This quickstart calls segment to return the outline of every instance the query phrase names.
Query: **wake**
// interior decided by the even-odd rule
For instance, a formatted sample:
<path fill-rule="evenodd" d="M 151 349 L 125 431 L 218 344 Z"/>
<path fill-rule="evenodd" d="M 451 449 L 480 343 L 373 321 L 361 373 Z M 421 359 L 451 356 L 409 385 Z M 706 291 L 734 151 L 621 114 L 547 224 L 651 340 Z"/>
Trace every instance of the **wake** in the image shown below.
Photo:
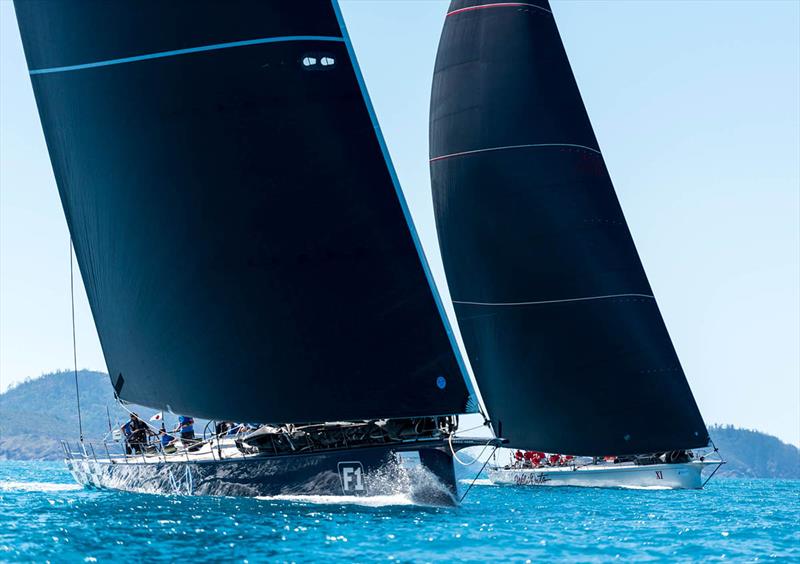
<path fill-rule="evenodd" d="M 48 492 L 73 491 L 82 489 L 82 486 L 78 484 L 66 484 L 56 483 L 34 482 L 0 481 L 0 491 L 7 492 Z"/>
<path fill-rule="evenodd" d="M 636 490 L 652 491 L 669 490 L 675 489 L 673 488 L 665 486 L 648 486 L 626 485 L 620 485 L 619 489 Z"/>
<path fill-rule="evenodd" d="M 489 479 L 483 478 L 478 479 L 474 480 L 474 486 L 495 486 L 496 484 Z M 459 483 L 466 485 L 469 485 L 473 483 L 473 479 L 464 478 L 466 479 L 459 479 Z"/>
<path fill-rule="evenodd" d="M 360 496 L 318 495 L 291 495 L 259 496 L 255 498 L 264 501 L 284 501 L 309 504 L 324 505 L 358 505 L 368 507 L 407 506 L 416 504 L 408 495 L 402 494 L 394 494 L 390 495 Z"/>

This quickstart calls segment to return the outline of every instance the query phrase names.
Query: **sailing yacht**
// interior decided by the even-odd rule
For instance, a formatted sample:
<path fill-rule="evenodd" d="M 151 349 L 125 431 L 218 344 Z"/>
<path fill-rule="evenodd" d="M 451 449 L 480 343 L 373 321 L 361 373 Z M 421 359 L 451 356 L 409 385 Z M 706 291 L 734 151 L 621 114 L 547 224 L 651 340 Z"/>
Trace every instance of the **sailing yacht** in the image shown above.
<path fill-rule="evenodd" d="M 520 486 L 554 486 L 599 487 L 642 489 L 701 489 L 712 476 L 703 476 L 703 470 L 708 467 L 719 468 L 724 462 L 717 456 L 694 455 L 691 451 L 673 451 L 657 455 L 628 457 L 580 458 L 552 455 L 547 458 L 558 458 L 556 463 L 531 463 L 516 460 L 512 455 L 506 464 L 499 463 L 497 457 L 488 471 L 489 479 L 496 484 Z"/>
<path fill-rule="evenodd" d="M 489 475 L 495 482 L 525 484 L 700 486 L 700 469 L 712 462 L 684 454 L 688 449 L 708 447 L 709 437 L 641 263 L 572 72 L 548 1 L 496 2 L 489 0 L 452 0 L 446 16 L 435 67 L 430 114 L 430 166 L 437 231 L 449 287 L 466 351 L 496 436 L 506 438 L 508 447 L 571 455 L 569 464 L 494 464 Z M 612 455 L 617 464 L 591 462 Z M 576 463 L 577 455 L 589 456 L 588 462 Z"/>
<path fill-rule="evenodd" d="M 31 79 L 56 181 L 113 388 L 121 401 L 218 421 L 252 422 L 273 428 L 233 438 L 221 435 L 171 453 L 149 449 L 132 456 L 115 452 L 112 445 L 81 444 L 64 452 L 76 480 L 86 485 L 143 491 L 230 495 L 372 495 L 398 483 L 390 469 L 413 476 L 414 499 L 451 502 L 456 486 L 449 438 L 459 415 L 477 410 L 476 397 L 399 185 L 336 0 L 282 1 L 102 2 L 79 0 L 69 2 L 16 2 L 16 12 Z"/>

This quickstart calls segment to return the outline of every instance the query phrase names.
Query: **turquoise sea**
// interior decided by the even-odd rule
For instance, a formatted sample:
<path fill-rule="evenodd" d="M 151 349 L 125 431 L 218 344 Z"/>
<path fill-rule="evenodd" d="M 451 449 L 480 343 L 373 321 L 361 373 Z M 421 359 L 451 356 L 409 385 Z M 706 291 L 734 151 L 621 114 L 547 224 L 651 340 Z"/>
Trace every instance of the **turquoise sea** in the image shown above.
<path fill-rule="evenodd" d="M 518 488 L 493 486 L 480 479 L 459 508 L 436 508 L 413 506 L 401 495 L 349 503 L 334 503 L 313 497 L 310 501 L 165 496 L 84 490 L 76 486 L 60 463 L 0 462 L 0 561 L 64 562 L 139 561 L 375 561 L 534 561 L 547 559 L 594 562 L 613 560 L 711 560 L 756 561 L 775 559 L 800 561 L 800 481 L 714 479 L 704 491 L 654 491 L 563 488 Z"/>

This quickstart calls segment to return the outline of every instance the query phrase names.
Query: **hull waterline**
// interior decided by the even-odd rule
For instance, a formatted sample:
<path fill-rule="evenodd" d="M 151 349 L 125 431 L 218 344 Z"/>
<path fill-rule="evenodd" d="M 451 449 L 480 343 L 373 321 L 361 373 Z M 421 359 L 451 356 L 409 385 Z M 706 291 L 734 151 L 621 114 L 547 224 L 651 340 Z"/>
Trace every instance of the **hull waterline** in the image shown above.
<path fill-rule="evenodd" d="M 642 465 L 592 465 L 580 467 L 534 468 L 515 469 L 511 468 L 491 468 L 488 473 L 491 481 L 496 484 L 523 486 L 561 486 L 656 489 L 701 489 L 704 485 L 702 473 L 703 468 L 722 464 L 718 461 L 694 461 L 686 463 Z"/>

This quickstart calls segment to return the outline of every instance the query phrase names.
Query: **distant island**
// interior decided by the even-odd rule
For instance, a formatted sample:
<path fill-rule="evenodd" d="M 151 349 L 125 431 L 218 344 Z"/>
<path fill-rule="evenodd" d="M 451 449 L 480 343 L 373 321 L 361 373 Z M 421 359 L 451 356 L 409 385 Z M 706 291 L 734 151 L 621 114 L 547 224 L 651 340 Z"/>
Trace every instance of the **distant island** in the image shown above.
<path fill-rule="evenodd" d="M 74 371 L 61 371 L 26 380 L 10 388 L 0 395 L 0 460 L 61 460 L 63 453 L 60 441 L 65 439 L 77 445 L 79 430 L 76 407 L 75 376 Z M 109 377 L 105 373 L 86 370 L 79 370 L 78 375 L 84 438 L 99 442 L 109 434 L 109 426 L 118 427 L 129 419 L 129 415 L 115 400 Z M 147 421 L 155 413 L 154 409 L 133 405 L 126 406 Z M 166 413 L 166 426 L 175 425 L 177 418 Z"/>
<path fill-rule="evenodd" d="M 776 437 L 752 430 L 736 428 L 731 425 L 711 425 L 709 429 L 710 436 L 728 463 L 719 470 L 718 475 L 730 477 L 800 479 L 800 450 L 795 446 L 784 443 Z"/>
<path fill-rule="evenodd" d="M 63 453 L 59 440 L 66 439 L 75 442 L 78 436 L 78 425 L 73 371 L 65 371 L 48 374 L 25 381 L 0 394 L 0 460 L 60 460 Z M 741 429 L 728 425 L 709 427 L 710 435 L 728 463 L 718 472 L 719 476 L 750 478 L 769 478 L 800 479 L 800 451 L 797 447 L 781 442 L 778 438 L 753 430 Z M 118 426 L 129 418 L 127 412 L 115 402 L 109 377 L 104 373 L 81 369 L 78 374 L 81 396 L 84 436 L 89 440 L 100 440 L 108 434 L 110 427 Z M 146 420 L 157 411 L 146 407 L 131 405 L 127 406 Z M 174 426 L 177 417 L 165 413 L 167 427 Z"/>

